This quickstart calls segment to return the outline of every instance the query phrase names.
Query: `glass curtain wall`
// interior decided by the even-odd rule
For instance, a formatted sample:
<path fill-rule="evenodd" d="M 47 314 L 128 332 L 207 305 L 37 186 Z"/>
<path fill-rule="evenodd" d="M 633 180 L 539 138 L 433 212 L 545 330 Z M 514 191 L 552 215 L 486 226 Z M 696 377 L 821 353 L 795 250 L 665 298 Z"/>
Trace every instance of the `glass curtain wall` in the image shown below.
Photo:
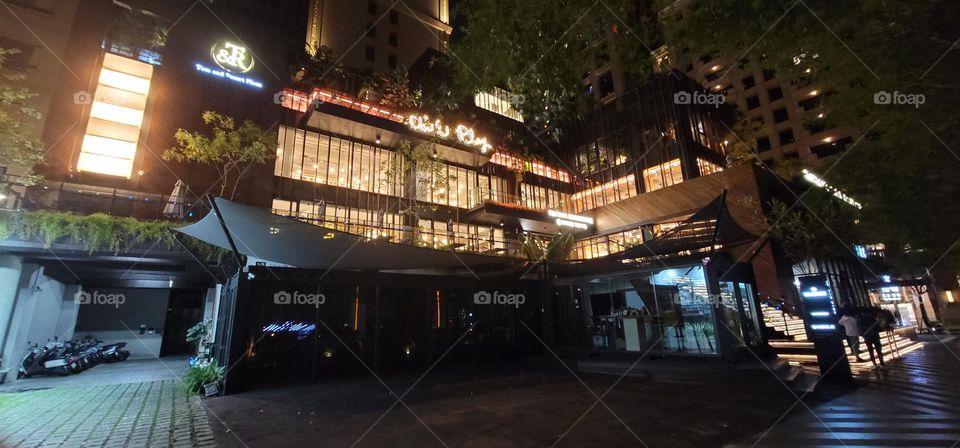
<path fill-rule="evenodd" d="M 285 126 L 281 126 L 279 131 L 275 175 L 283 177 L 369 192 L 390 195 L 398 195 L 403 189 L 387 176 L 394 154 L 391 150 L 337 137 Z"/>
<path fill-rule="evenodd" d="M 703 267 L 698 265 L 665 269 L 629 278 L 595 279 L 577 286 L 577 293 L 588 305 L 585 310 L 592 324 L 593 334 L 593 345 L 594 349 L 636 352 L 652 351 L 704 355 L 717 355 L 719 351 L 717 333 L 718 327 Z"/>

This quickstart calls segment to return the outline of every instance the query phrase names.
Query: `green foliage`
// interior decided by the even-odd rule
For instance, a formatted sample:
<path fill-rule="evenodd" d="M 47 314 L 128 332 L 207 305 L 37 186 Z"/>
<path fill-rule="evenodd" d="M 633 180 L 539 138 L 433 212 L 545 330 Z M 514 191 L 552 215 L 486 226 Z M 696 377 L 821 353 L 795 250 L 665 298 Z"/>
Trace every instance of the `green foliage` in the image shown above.
<path fill-rule="evenodd" d="M 134 9 L 124 9 L 112 18 L 107 30 L 107 37 L 112 41 L 135 48 L 151 50 L 157 50 L 166 46 L 167 30 L 158 17 L 145 11 Z"/>
<path fill-rule="evenodd" d="M 725 139 L 728 143 L 726 146 L 726 157 L 728 166 L 737 166 L 746 164 L 759 162 L 757 143 L 758 138 L 768 132 L 769 128 L 765 126 L 761 119 L 751 118 L 741 115 L 737 120 Z"/>
<path fill-rule="evenodd" d="M 960 66 L 960 53 L 955 49 L 956 24 L 960 19 L 960 4 L 950 0 L 903 0 L 840 2 L 824 0 L 797 2 L 786 0 L 748 1 L 734 0 L 691 1 L 682 21 L 676 21 L 672 12 L 661 17 L 669 45 L 680 64 L 706 54 L 730 64 L 757 64 L 774 70 L 780 79 L 797 86 L 813 85 L 823 92 L 821 107 L 808 112 L 807 122 L 817 119 L 827 126 L 856 130 L 854 140 L 861 139 L 851 150 L 823 163 L 832 167 L 826 179 L 863 203 L 860 229 L 865 241 L 886 243 L 890 261 L 908 271 L 924 266 L 955 273 L 960 269 L 960 248 L 944 253 L 958 239 L 955 223 L 960 221 L 960 179 L 957 175 L 960 134 L 959 90 L 955 78 Z M 877 104 L 874 97 L 880 92 L 923 95 L 924 104 Z M 674 3 L 670 0 L 660 1 L 661 8 Z"/>
<path fill-rule="evenodd" d="M 409 78 L 407 70 L 403 67 L 400 67 L 389 75 L 380 75 L 376 77 L 376 87 L 381 95 L 380 104 L 396 110 L 403 110 L 420 107 L 422 98 L 422 92 L 418 90 L 415 91 L 411 90 Z"/>
<path fill-rule="evenodd" d="M 856 224 L 859 212 L 856 208 L 836 199 L 829 193 L 820 189 L 812 189 L 802 198 L 802 202 L 793 201 L 789 203 L 776 199 L 770 199 L 766 213 L 759 212 L 756 218 L 767 236 L 778 244 L 795 265 L 814 259 L 822 260 L 837 257 L 851 256 L 852 244 L 860 241 L 859 230 Z"/>
<path fill-rule="evenodd" d="M 162 155 L 163 160 L 201 163 L 214 167 L 220 175 L 221 188 L 219 196 L 233 199 L 240 181 L 249 175 L 249 166 L 263 163 L 275 155 L 276 138 L 250 120 L 246 120 L 238 126 L 233 118 L 211 111 L 205 111 L 202 116 L 204 123 L 208 125 L 210 137 L 202 133 L 193 133 L 180 128 L 175 135 L 177 146 L 165 150 Z"/>
<path fill-rule="evenodd" d="M 207 361 L 202 361 L 195 366 L 189 367 L 181 380 L 181 384 L 185 391 L 190 394 L 197 394 L 202 391 L 204 385 L 222 381 L 224 377 L 225 368 L 218 366 L 216 360 L 211 360 Z"/>
<path fill-rule="evenodd" d="M 47 248 L 56 243 L 76 242 L 90 253 L 99 252 L 119 253 L 138 244 L 159 242 L 156 246 L 171 250 L 180 250 L 180 247 L 168 230 L 182 223 L 163 221 L 144 221 L 128 217 L 114 217 L 101 212 L 85 216 L 55 211 L 19 211 L 5 210 L 0 212 L 0 240 L 13 237 L 23 240 L 38 240 L 43 242 Z M 184 241 L 202 260 L 220 261 L 227 252 L 220 248 L 186 236 Z"/>
<path fill-rule="evenodd" d="M 528 260 L 539 262 L 558 262 L 567 260 L 574 249 L 575 239 L 570 232 L 565 232 L 557 235 L 546 244 L 542 239 L 528 235 L 525 236 L 521 242 L 520 251 Z"/>
<path fill-rule="evenodd" d="M 652 72 L 651 50 L 644 42 L 652 42 L 656 28 L 651 26 L 651 18 L 643 9 L 643 3 L 630 0 L 607 0 L 600 2 L 589 0 L 472 0 L 461 4 L 456 13 L 463 15 L 467 24 L 463 38 L 452 44 L 446 64 L 456 73 L 454 85 L 462 87 L 461 97 L 498 86 L 509 90 L 524 100 L 514 105 L 534 127 L 554 125 L 560 120 L 577 116 L 589 106 L 590 96 L 585 94 L 583 82 L 587 75 L 609 61 L 620 61 L 630 76 L 643 77 Z"/>
<path fill-rule="evenodd" d="M 188 342 L 195 342 L 200 341 L 204 338 L 209 334 L 210 321 L 202 321 L 187 330 L 185 340 Z"/>
<path fill-rule="evenodd" d="M 44 146 L 40 138 L 40 113 L 29 104 L 38 95 L 25 87 L 17 85 L 25 76 L 12 74 L 6 70 L 6 62 L 9 56 L 19 53 L 18 49 L 5 49 L 0 46 L 0 70 L 5 71 L 0 76 L 0 166 L 10 166 L 23 173 L 24 177 L 21 183 L 32 186 L 42 178 L 35 171 L 35 167 L 43 161 Z"/>
<path fill-rule="evenodd" d="M 416 199 L 416 191 L 432 191 L 435 198 L 444 199 L 450 183 L 450 178 L 446 172 L 446 166 L 435 154 L 435 144 L 424 142 L 414 146 L 409 140 L 400 140 L 394 151 L 393 156 L 387 161 L 382 164 L 381 169 L 383 174 L 381 178 L 384 185 L 401 185 L 405 190 L 402 195 L 410 201 L 410 208 L 407 212 L 419 213 L 419 206 Z"/>
<path fill-rule="evenodd" d="M 343 67 L 337 63 L 337 56 L 331 48 L 324 46 L 306 48 L 298 44 L 294 51 L 293 62 L 297 65 L 298 71 L 291 77 L 295 87 L 309 92 L 316 88 L 326 87 L 335 81 L 342 79 L 345 73 Z"/>

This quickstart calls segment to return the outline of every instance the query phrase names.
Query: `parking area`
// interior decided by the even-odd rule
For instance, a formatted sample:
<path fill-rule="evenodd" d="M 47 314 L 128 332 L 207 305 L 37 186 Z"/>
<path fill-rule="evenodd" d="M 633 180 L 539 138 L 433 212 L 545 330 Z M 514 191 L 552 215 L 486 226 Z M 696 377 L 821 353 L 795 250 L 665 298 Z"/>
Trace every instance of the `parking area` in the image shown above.
<path fill-rule="evenodd" d="M 164 357 L 157 358 L 129 359 L 123 362 L 109 363 L 102 363 L 80 373 L 66 376 L 39 376 L 12 381 L 10 377 L 15 377 L 15 372 L 10 372 L 6 384 L 0 384 L 0 393 L 53 388 L 71 386 L 98 386 L 171 380 L 180 379 L 188 367 L 186 357 Z"/>

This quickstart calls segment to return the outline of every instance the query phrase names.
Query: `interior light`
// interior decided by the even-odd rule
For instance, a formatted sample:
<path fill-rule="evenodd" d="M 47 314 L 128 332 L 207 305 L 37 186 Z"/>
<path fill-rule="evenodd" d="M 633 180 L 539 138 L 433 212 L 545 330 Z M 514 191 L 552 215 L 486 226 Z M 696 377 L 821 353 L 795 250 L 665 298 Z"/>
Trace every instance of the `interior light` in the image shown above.
<path fill-rule="evenodd" d="M 125 107 L 119 106 L 97 101 L 92 103 L 91 112 L 91 117 L 97 118 L 118 123 L 126 124 L 131 126 L 140 127 L 143 121 L 143 111 Z"/>
<path fill-rule="evenodd" d="M 820 93 L 819 90 L 812 90 L 810 93 L 811 96 L 815 96 L 819 94 Z"/>
<path fill-rule="evenodd" d="M 84 152 L 125 159 L 132 159 L 136 152 L 136 143 L 105 137 L 93 135 L 85 135 L 83 141 L 81 149 Z"/>
<path fill-rule="evenodd" d="M 100 84 L 144 95 L 148 93 L 150 85 L 150 80 L 143 78 L 105 68 L 103 68 L 100 73 L 99 82 Z"/>
<path fill-rule="evenodd" d="M 78 160 L 77 169 L 82 172 L 89 172 L 130 178 L 134 161 L 130 159 L 124 159 L 89 153 L 81 152 Z"/>

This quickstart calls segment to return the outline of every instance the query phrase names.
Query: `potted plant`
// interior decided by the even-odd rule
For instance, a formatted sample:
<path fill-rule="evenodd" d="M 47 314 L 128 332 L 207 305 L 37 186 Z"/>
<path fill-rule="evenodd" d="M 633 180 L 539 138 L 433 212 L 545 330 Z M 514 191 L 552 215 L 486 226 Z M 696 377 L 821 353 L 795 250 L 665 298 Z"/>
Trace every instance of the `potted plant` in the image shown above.
<path fill-rule="evenodd" d="M 202 392 L 205 397 L 216 395 L 219 391 L 219 384 L 223 380 L 225 368 L 218 366 L 216 360 L 209 359 L 205 359 L 197 362 L 189 367 L 182 381 L 182 385 L 187 392 L 191 394 L 197 394 Z"/>
<path fill-rule="evenodd" d="M 206 358 L 210 357 L 209 348 L 210 343 L 209 339 L 212 320 L 208 320 L 199 322 L 188 330 L 187 331 L 185 340 L 188 342 L 197 342 L 197 355 L 202 358 Z"/>

